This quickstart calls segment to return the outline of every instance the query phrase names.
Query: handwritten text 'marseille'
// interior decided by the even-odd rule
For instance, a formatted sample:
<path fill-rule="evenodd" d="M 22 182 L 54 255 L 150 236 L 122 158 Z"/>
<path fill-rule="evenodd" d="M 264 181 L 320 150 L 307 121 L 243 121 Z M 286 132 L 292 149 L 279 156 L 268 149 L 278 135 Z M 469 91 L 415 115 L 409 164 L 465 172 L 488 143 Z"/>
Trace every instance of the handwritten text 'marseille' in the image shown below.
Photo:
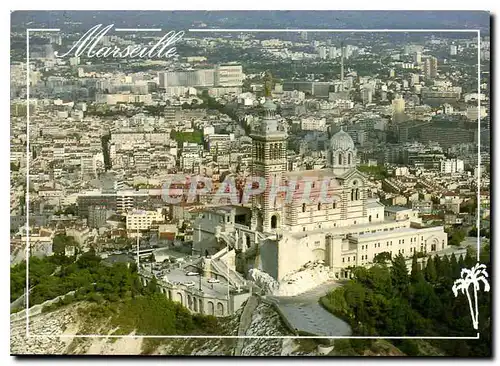
<path fill-rule="evenodd" d="M 176 49 L 173 45 L 183 37 L 185 31 L 171 31 L 164 35 L 159 41 L 152 45 L 129 45 L 123 48 L 115 46 L 97 46 L 101 39 L 113 28 L 113 24 L 103 27 L 101 23 L 90 29 L 72 46 L 70 50 L 63 54 L 56 51 L 54 55 L 59 58 L 73 55 L 78 57 L 85 55 L 90 58 L 105 58 L 109 57 L 118 58 L 172 58 L 178 56 Z"/>

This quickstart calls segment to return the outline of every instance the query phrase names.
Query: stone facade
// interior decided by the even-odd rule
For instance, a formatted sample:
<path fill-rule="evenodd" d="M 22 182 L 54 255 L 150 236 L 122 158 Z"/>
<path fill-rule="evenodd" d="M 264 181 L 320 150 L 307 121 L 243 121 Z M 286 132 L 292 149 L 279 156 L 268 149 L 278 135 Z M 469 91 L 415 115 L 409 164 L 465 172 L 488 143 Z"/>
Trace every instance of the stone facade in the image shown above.
<path fill-rule="evenodd" d="M 447 235 L 442 227 L 424 227 L 418 217 L 418 212 L 411 209 L 399 207 L 385 207 L 376 199 L 369 198 L 366 186 L 366 177 L 356 169 L 356 150 L 353 140 L 342 129 L 331 138 L 327 153 L 328 166 L 323 169 L 287 173 L 284 154 L 286 147 L 286 131 L 274 117 L 275 107 L 268 99 L 264 105 L 266 112 L 265 116 L 252 132 L 253 148 L 253 175 L 264 178 L 268 181 L 279 182 L 281 193 L 273 195 L 267 190 L 252 199 L 251 212 L 236 214 L 242 207 L 221 207 L 219 222 L 196 220 L 195 227 L 201 233 L 198 238 L 194 234 L 194 248 L 201 248 L 226 246 L 244 251 L 254 247 L 258 248 L 256 266 L 280 282 L 287 274 L 298 270 L 309 262 L 322 262 L 329 267 L 333 278 L 344 278 L 349 276 L 349 268 L 355 266 L 370 265 L 378 253 L 388 252 L 393 256 L 400 253 L 410 259 L 415 252 L 434 253 L 447 249 Z M 251 225 L 237 224 L 235 218 L 250 215 Z M 201 214 L 207 216 L 211 209 Z"/>

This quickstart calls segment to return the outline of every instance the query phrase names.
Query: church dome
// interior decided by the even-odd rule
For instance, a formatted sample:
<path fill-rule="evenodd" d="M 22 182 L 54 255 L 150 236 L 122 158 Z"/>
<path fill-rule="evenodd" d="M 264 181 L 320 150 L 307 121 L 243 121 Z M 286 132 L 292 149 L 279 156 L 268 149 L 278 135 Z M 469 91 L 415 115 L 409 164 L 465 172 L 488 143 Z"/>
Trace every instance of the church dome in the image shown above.
<path fill-rule="evenodd" d="M 330 146 L 331 150 L 335 151 L 336 150 L 354 150 L 355 148 L 354 142 L 350 136 L 351 135 L 347 134 L 341 127 L 341 130 L 334 135 L 332 137 L 330 141 Z"/>
<path fill-rule="evenodd" d="M 270 98 L 266 98 L 264 105 L 263 103 L 263 108 L 266 110 L 274 111 L 278 108 L 277 107 L 272 101 Z"/>

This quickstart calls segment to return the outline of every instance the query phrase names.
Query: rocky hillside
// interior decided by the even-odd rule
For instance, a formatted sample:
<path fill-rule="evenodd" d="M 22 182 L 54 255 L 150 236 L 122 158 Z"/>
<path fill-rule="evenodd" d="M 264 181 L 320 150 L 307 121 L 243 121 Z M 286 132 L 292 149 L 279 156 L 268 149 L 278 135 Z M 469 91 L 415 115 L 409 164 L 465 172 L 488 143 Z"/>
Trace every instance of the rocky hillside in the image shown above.
<path fill-rule="evenodd" d="M 70 305 L 48 313 L 42 313 L 30 317 L 30 337 L 26 339 L 26 319 L 21 317 L 11 321 L 11 354 L 82 354 L 129 355 L 146 354 L 169 355 L 234 355 L 237 351 L 241 356 L 254 355 L 269 356 L 292 355 L 316 355 L 316 345 L 309 340 L 252 338 L 248 339 L 200 338 L 159 339 L 153 338 L 136 338 L 134 332 L 128 334 L 126 338 L 107 337 L 119 329 L 102 329 L 105 336 L 81 338 L 72 336 L 78 334 L 89 334 L 86 329 L 95 329 L 95 324 L 90 324 L 88 318 L 81 316 L 81 309 L 85 309 L 86 303 L 79 303 Z M 283 325 L 277 313 L 268 305 L 255 301 L 254 307 L 245 323 L 244 330 L 240 325 L 243 309 L 239 311 L 233 316 L 222 320 L 223 335 L 230 336 L 237 336 L 238 332 L 247 336 L 287 336 L 292 335 Z"/>

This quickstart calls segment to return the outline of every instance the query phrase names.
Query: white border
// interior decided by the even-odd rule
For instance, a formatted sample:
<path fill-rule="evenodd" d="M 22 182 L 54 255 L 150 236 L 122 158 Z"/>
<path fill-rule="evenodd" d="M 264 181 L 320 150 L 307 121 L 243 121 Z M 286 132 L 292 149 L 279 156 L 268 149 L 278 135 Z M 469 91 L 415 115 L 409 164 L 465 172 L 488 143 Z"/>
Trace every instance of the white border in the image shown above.
<path fill-rule="evenodd" d="M 72 335 L 56 334 L 46 335 L 30 334 L 29 329 L 29 217 L 29 126 L 30 91 L 29 42 L 30 32 L 56 32 L 61 30 L 55 28 L 51 29 L 29 28 L 26 31 L 27 69 L 27 77 L 26 81 L 27 87 L 27 131 L 26 150 L 27 156 L 26 199 L 26 307 L 26 338 L 50 338 L 54 337 L 63 338 L 160 338 L 181 339 L 185 338 L 222 339 L 344 339 L 480 339 L 479 331 L 476 336 L 464 337 L 415 336 L 209 336 L 197 335 L 193 336 L 169 335 L 156 336 L 152 335 L 119 335 Z M 216 29 L 203 29 L 191 28 L 188 32 L 199 33 L 213 33 L 222 32 L 226 33 L 243 32 L 293 33 L 302 32 L 327 32 L 344 33 L 348 32 L 359 33 L 365 32 L 376 33 L 394 33 L 398 32 L 429 33 L 466 33 L 477 32 L 477 38 L 478 82 L 477 80 L 478 108 L 478 163 L 477 192 L 478 196 L 477 209 L 477 259 L 479 263 L 481 238 L 480 234 L 481 210 L 480 190 L 480 164 L 481 160 L 480 153 L 480 108 L 481 104 L 479 96 L 481 83 L 480 30 L 476 29 L 364 29 Z M 115 31 L 161 31 L 161 29 L 139 29 L 119 28 Z"/>

